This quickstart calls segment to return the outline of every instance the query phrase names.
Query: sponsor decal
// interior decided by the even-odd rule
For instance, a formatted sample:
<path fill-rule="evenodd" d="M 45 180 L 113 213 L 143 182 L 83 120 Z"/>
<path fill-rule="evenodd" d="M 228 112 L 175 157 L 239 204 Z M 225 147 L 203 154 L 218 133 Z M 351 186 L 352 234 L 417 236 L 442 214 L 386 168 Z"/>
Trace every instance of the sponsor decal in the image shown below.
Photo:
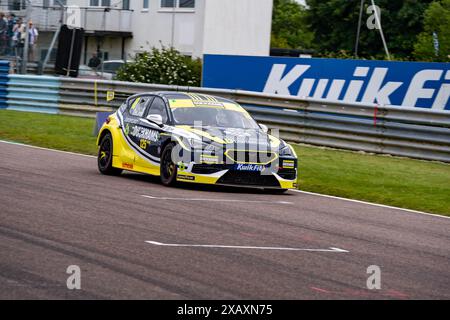
<path fill-rule="evenodd" d="M 193 100 L 194 105 L 197 106 L 205 106 L 220 107 L 224 107 L 223 103 L 213 101 L 201 100 Z"/>
<path fill-rule="evenodd" d="M 177 175 L 177 179 L 179 180 L 183 180 L 194 181 L 195 179 L 195 177 L 193 176 L 181 175 Z"/>
<path fill-rule="evenodd" d="M 294 168 L 295 164 L 294 161 L 290 160 L 283 160 L 282 164 L 282 168 Z"/>
<path fill-rule="evenodd" d="M 261 172 L 264 170 L 264 166 L 263 165 L 249 164 L 238 164 L 234 166 L 234 170 L 241 171 L 252 171 L 256 172 L 257 171 Z"/>
<path fill-rule="evenodd" d="M 122 168 L 129 169 L 133 169 L 134 167 L 134 165 L 129 163 L 122 163 Z"/>
<path fill-rule="evenodd" d="M 215 55 L 204 55 L 204 86 L 214 88 L 237 89 L 284 95 L 351 102 L 375 103 L 383 105 L 394 105 L 410 107 L 430 108 L 436 110 L 450 111 L 450 67 L 448 63 L 403 62 L 393 61 L 377 61 L 310 58 L 247 57 Z"/>
<path fill-rule="evenodd" d="M 205 163 L 213 163 L 217 164 L 219 162 L 218 157 L 219 156 L 214 156 L 202 154 L 201 156 L 200 154 L 200 162 Z"/>
<path fill-rule="evenodd" d="M 124 131 L 125 135 L 129 135 L 130 129 L 129 124 L 126 124 Z"/>
<path fill-rule="evenodd" d="M 159 133 L 158 131 L 143 127 L 139 126 L 133 126 L 130 131 L 130 135 L 139 139 L 144 139 L 153 142 L 155 142 L 159 140 Z"/>
<path fill-rule="evenodd" d="M 147 147 L 147 146 L 149 143 L 147 140 L 143 139 L 141 139 L 140 142 L 140 148 L 145 150 Z"/>

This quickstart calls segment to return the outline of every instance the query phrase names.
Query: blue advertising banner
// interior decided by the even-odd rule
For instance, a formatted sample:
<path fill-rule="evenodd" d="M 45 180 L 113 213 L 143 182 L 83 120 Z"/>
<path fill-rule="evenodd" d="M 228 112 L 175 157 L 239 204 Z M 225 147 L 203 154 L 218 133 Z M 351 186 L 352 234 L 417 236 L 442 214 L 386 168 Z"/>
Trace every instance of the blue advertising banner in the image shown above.
<path fill-rule="evenodd" d="M 366 60 L 354 60 L 306 58 L 262 57 L 215 55 L 204 55 L 203 86 L 213 88 L 236 89 L 276 94 L 329 99 L 350 102 L 358 102 L 377 103 L 381 105 L 394 105 L 411 107 L 430 108 L 434 110 L 450 110 L 450 63 L 397 62 Z"/>

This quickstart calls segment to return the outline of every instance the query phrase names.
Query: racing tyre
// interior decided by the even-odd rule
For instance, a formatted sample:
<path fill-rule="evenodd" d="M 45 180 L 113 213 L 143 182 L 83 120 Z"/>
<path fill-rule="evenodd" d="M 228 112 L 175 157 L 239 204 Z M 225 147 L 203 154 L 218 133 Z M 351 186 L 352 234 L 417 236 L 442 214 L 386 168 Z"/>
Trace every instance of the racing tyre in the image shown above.
<path fill-rule="evenodd" d="M 177 170 L 177 168 L 176 164 L 172 161 L 172 151 L 175 145 L 171 143 L 166 146 L 163 151 L 161 156 L 160 169 L 160 178 L 163 185 L 168 186 L 172 186 L 176 184 Z"/>
<path fill-rule="evenodd" d="M 106 133 L 102 139 L 100 143 L 98 154 L 98 168 L 101 173 L 107 175 L 118 175 L 123 171 L 120 169 L 112 167 L 113 157 L 113 142 L 112 137 L 110 133 Z"/>

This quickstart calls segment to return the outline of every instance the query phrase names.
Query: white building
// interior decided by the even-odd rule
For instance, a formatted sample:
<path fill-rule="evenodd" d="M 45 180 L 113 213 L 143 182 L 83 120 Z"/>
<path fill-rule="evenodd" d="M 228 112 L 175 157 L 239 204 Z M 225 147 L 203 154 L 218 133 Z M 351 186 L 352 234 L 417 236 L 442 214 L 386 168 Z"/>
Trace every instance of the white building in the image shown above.
<path fill-rule="evenodd" d="M 187 56 L 201 57 L 205 54 L 224 54 L 269 56 L 273 0 L 58 0 L 67 7 L 62 10 L 57 0 L 30 0 L 33 4 L 31 15 L 33 22 L 40 32 L 38 47 L 38 57 L 42 59 L 46 52 L 52 37 L 61 20 L 66 21 L 68 17 L 67 6 L 75 5 L 79 7 L 81 27 L 85 28 L 85 35 L 82 54 L 82 63 L 86 62 L 94 52 L 103 51 L 108 59 L 122 59 L 132 57 L 135 53 L 148 50 L 153 47 L 172 46 Z M 12 12 L 25 17 L 25 12 L 19 4 L 27 0 L 0 0 L 0 6 L 4 13 Z"/>

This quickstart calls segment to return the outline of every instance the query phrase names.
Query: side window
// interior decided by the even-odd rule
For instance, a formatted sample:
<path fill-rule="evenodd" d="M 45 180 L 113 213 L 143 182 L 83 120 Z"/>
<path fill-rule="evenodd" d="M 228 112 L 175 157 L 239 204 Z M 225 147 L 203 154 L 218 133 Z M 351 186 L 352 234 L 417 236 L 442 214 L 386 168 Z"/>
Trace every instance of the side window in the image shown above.
<path fill-rule="evenodd" d="M 123 102 L 119 108 L 120 112 L 123 113 L 125 112 L 127 105 L 125 101 L 124 104 Z"/>
<path fill-rule="evenodd" d="M 146 107 L 146 104 L 148 100 L 148 98 L 144 98 L 140 97 L 142 98 L 137 98 L 134 102 L 133 101 L 129 110 L 129 114 L 136 117 L 141 117 L 144 115 Z"/>
<path fill-rule="evenodd" d="M 161 115 L 163 123 L 166 123 L 168 119 L 166 107 L 164 102 L 161 98 L 157 97 L 155 97 L 149 110 L 148 115 L 157 114 L 157 115 Z"/>

